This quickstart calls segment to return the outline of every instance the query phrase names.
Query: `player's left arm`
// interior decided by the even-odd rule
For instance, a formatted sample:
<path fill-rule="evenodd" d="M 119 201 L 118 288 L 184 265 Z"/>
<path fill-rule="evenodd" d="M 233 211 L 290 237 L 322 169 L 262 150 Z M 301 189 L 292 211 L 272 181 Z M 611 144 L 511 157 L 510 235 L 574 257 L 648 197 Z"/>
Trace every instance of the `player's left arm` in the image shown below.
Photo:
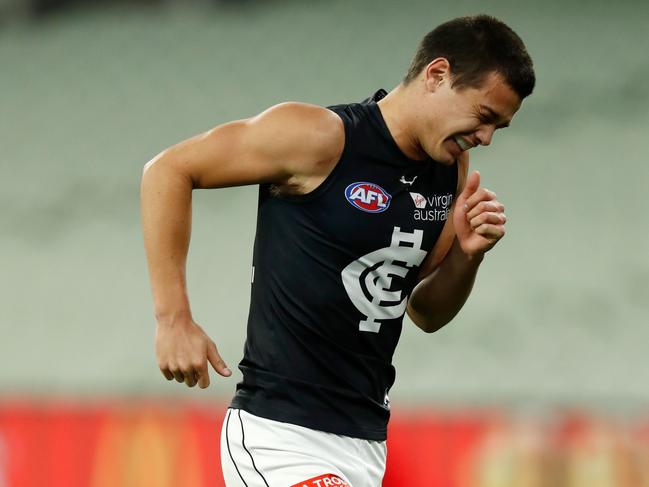
<path fill-rule="evenodd" d="M 504 236 L 506 219 L 503 206 L 496 198 L 496 194 L 485 188 L 480 187 L 480 175 L 476 170 L 468 176 L 468 154 L 465 153 L 458 163 L 458 196 L 449 214 L 448 219 L 436 244 L 423 264 L 418 283 L 412 293 L 407 306 L 408 315 L 417 326 L 428 333 L 436 331 L 451 321 L 465 303 L 472 289 L 476 274 L 485 254 L 489 250 Z"/>

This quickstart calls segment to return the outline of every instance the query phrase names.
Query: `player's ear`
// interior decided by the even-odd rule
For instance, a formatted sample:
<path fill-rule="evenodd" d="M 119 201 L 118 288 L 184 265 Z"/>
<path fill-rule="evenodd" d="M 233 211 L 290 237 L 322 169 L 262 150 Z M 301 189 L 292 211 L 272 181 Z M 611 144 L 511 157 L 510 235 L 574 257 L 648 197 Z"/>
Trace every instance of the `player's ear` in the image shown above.
<path fill-rule="evenodd" d="M 451 69 L 449 61 L 442 56 L 431 61 L 424 70 L 424 78 L 427 91 L 434 92 L 444 83 L 450 82 L 451 74 Z"/>

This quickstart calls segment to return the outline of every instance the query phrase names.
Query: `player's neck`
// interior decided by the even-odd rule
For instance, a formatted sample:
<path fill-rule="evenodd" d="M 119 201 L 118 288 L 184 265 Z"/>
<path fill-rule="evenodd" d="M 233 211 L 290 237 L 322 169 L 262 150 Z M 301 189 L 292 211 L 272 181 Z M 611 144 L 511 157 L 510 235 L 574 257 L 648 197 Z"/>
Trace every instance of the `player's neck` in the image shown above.
<path fill-rule="evenodd" d="M 413 96 L 412 90 L 402 84 L 400 84 L 378 102 L 381 112 L 390 133 L 401 150 L 408 158 L 416 160 L 423 160 L 427 158 L 427 154 L 423 151 L 414 136 L 414 132 L 411 128 L 414 122 L 412 115 L 409 110 L 415 100 L 411 100 Z"/>

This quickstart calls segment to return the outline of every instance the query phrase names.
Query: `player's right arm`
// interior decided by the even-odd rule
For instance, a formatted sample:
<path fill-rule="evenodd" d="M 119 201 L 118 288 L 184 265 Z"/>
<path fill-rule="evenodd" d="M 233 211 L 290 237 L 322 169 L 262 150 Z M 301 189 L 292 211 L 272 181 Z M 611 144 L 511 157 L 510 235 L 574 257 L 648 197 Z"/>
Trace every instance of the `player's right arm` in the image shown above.
<path fill-rule="evenodd" d="M 192 318 L 185 279 L 185 268 L 190 238 L 192 189 L 214 188 L 273 182 L 288 192 L 306 193 L 318 186 L 330 172 L 339 158 L 344 144 L 344 131 L 341 119 L 331 111 L 317 106 L 295 103 L 286 103 L 273 107 L 254 118 L 227 123 L 178 144 L 162 152 L 145 165 L 141 187 L 141 206 L 143 234 L 152 289 L 156 322 L 156 356 L 161 371 L 168 380 L 174 379 L 191 387 L 197 384 L 202 388 L 209 386 L 208 361 L 219 374 L 228 377 L 231 373 L 218 352 L 215 344 Z"/>

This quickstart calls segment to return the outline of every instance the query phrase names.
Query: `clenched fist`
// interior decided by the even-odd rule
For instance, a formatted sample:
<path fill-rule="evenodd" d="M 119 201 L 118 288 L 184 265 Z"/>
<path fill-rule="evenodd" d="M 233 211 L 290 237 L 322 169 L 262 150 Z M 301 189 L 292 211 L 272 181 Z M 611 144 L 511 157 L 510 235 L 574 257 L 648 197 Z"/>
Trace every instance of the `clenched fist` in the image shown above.
<path fill-rule="evenodd" d="M 169 380 L 175 379 L 181 383 L 185 383 L 189 388 L 198 384 L 200 388 L 207 388 L 210 383 L 208 368 L 208 361 L 217 373 L 228 378 L 232 373 L 219 354 L 215 344 L 207 335 L 200 326 L 190 319 L 186 319 L 163 324 L 159 322 L 156 330 L 155 347 L 159 367 L 164 376 Z"/>
<path fill-rule="evenodd" d="M 453 218 L 453 222 L 458 242 L 463 252 L 472 257 L 480 256 L 489 250 L 504 236 L 506 217 L 504 213 L 504 207 L 496 198 L 496 194 L 485 188 L 480 188 L 480 174 L 475 171 L 469 175 L 464 189 L 457 200 Z"/>

